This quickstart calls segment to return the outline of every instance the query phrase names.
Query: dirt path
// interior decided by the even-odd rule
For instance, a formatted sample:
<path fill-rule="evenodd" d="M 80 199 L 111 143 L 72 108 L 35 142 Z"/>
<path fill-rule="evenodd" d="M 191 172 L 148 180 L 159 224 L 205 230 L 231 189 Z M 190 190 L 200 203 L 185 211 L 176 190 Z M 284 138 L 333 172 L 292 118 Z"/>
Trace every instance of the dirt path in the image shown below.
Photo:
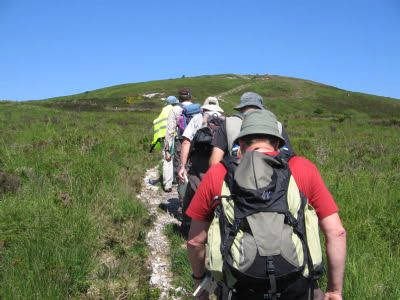
<path fill-rule="evenodd" d="M 150 250 L 148 264 L 151 270 L 151 275 L 150 284 L 157 288 L 161 291 L 160 299 L 181 299 L 177 296 L 169 296 L 169 290 L 182 291 L 182 289 L 172 287 L 172 274 L 170 268 L 170 260 L 169 255 L 170 251 L 168 239 L 163 232 L 167 224 L 174 223 L 180 225 L 180 215 L 178 211 L 179 207 L 178 200 L 178 196 L 175 185 L 171 193 L 165 193 L 157 186 L 152 185 L 147 182 L 150 179 L 158 178 L 158 172 L 156 167 L 151 169 L 147 170 L 139 197 L 147 206 L 150 213 L 156 216 L 152 229 L 148 233 L 146 240 Z"/>
<path fill-rule="evenodd" d="M 220 101 L 224 102 L 224 100 L 223 98 L 228 95 L 236 92 L 241 91 L 247 88 L 253 84 L 251 83 L 247 83 L 238 86 L 232 89 L 221 93 L 216 96 Z"/>

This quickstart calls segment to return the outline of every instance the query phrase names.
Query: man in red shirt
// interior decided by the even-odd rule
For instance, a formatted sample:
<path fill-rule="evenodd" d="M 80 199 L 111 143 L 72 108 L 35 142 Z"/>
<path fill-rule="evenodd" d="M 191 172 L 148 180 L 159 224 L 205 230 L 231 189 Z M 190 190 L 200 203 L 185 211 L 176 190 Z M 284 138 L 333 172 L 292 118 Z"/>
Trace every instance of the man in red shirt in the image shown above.
<path fill-rule="evenodd" d="M 342 292 L 346 252 L 346 232 L 342 225 L 338 212 L 338 208 L 332 196 L 325 185 L 315 165 L 305 158 L 294 156 L 289 161 L 289 168 L 296 182 L 299 189 L 306 197 L 309 203 L 316 211 L 319 221 L 319 225 L 325 237 L 327 259 L 328 263 L 328 289 L 323 297 L 320 290 L 316 289 L 314 295 L 322 299 L 342 299 Z M 207 231 L 213 216 L 213 212 L 219 201 L 212 201 L 217 196 L 221 196 L 221 190 L 227 170 L 222 163 L 211 166 L 205 175 L 186 213 L 192 220 L 187 247 L 194 278 L 201 278 L 205 273 L 205 246 L 207 239 Z M 258 110 L 248 114 L 244 119 L 239 137 L 240 150 L 242 154 L 249 151 L 258 151 L 271 156 L 275 156 L 279 154 L 277 150 L 283 139 L 278 130 L 275 118 L 272 113 L 265 110 Z M 270 127 L 267 131 L 260 130 L 260 126 L 254 126 L 254 120 L 267 120 Z M 208 295 L 204 292 L 199 298 L 208 300 Z M 271 125 L 276 127 L 271 130 Z M 201 283 L 197 279 L 197 284 Z"/>

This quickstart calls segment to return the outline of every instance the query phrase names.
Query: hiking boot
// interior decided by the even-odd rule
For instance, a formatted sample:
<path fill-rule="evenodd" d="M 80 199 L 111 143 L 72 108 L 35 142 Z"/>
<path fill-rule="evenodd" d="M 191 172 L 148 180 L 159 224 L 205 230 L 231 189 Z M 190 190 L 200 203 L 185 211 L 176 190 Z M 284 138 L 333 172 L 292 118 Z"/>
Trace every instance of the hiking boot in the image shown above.
<path fill-rule="evenodd" d="M 160 180 L 160 178 L 156 178 L 158 179 L 149 179 L 148 182 L 150 185 L 156 185 Z"/>

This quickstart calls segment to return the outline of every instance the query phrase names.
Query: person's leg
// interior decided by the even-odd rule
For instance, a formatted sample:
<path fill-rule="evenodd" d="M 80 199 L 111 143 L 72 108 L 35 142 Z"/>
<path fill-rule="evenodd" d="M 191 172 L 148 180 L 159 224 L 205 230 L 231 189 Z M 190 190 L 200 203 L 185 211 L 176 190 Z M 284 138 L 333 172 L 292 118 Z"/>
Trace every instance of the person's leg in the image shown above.
<path fill-rule="evenodd" d="M 180 163 L 181 147 L 181 141 L 180 139 L 176 139 L 174 143 L 173 163 L 173 167 L 174 173 L 173 172 L 174 179 L 173 177 L 174 181 L 175 181 L 179 183 L 179 179 L 177 175 L 177 173 L 180 167 Z"/>
<path fill-rule="evenodd" d="M 190 182 L 190 177 L 189 175 L 189 180 L 182 203 L 182 217 L 181 230 L 182 234 L 186 237 L 188 235 L 190 227 L 191 221 L 190 217 L 186 215 L 186 211 L 193 197 L 195 192 Z"/>
<path fill-rule="evenodd" d="M 172 187 L 173 177 L 173 163 L 172 159 L 168 161 L 165 158 L 165 154 L 163 150 L 164 159 L 163 160 L 163 172 L 162 176 L 163 180 L 163 187 L 165 191 L 170 191 Z"/>
<path fill-rule="evenodd" d="M 193 171 L 194 170 L 189 170 L 188 179 L 188 183 L 184 198 L 183 197 L 182 210 L 183 219 L 182 221 L 182 225 L 183 233 L 185 230 L 189 231 L 191 220 L 185 213 L 188 208 L 195 193 L 201 181 L 201 177 L 205 174 L 203 174 L 200 176 L 196 175 Z"/>

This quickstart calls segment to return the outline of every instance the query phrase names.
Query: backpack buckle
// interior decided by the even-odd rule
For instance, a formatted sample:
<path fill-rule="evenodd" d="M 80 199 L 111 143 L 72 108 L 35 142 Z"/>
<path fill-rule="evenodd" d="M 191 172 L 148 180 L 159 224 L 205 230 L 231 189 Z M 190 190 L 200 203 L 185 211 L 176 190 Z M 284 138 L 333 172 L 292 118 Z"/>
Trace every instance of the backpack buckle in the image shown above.
<path fill-rule="evenodd" d="M 281 295 L 281 293 L 271 294 L 273 293 L 268 292 L 267 293 L 262 296 L 264 296 L 264 300 L 273 300 L 274 298 L 275 295 L 277 300 L 278 299 L 279 299 Z"/>
<path fill-rule="evenodd" d="M 267 262 L 267 271 L 269 275 L 271 275 L 275 274 L 275 268 L 273 262 L 273 260 L 272 259 L 268 259 Z"/>
<path fill-rule="evenodd" d="M 285 213 L 285 222 L 289 225 L 295 228 L 298 226 L 298 222 L 296 218 L 289 212 L 290 213 Z"/>

